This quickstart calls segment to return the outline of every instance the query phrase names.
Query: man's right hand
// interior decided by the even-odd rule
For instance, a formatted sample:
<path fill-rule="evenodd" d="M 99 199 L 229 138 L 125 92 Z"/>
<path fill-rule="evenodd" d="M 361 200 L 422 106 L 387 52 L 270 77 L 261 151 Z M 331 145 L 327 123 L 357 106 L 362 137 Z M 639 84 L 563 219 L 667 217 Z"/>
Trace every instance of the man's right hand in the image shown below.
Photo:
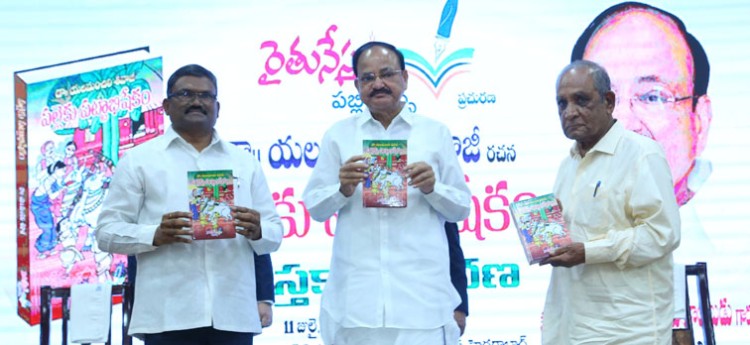
<path fill-rule="evenodd" d="M 455 310 L 454 313 L 454 318 L 460 330 L 460 335 L 463 335 L 465 330 L 467 316 L 463 311 Z"/>
<path fill-rule="evenodd" d="M 190 243 L 193 241 L 190 238 L 192 234 L 192 230 L 184 230 L 185 228 L 189 229 L 191 225 L 189 220 L 191 216 L 190 212 L 170 212 L 162 216 L 161 222 L 155 233 L 153 241 L 153 246 L 160 246 L 165 244 L 178 243 Z M 185 235 L 189 238 L 182 237 L 180 237 Z"/>
<path fill-rule="evenodd" d="M 261 326 L 264 328 L 271 326 L 273 319 L 273 307 L 270 303 L 263 301 L 257 301 L 258 310 L 261 322 Z"/>
<path fill-rule="evenodd" d="M 340 169 L 339 174 L 340 184 L 340 192 L 347 197 L 351 196 L 354 192 L 358 184 L 362 182 L 366 175 L 365 171 L 367 167 L 367 164 L 363 162 L 365 156 L 361 155 L 355 155 L 348 159 Z"/>

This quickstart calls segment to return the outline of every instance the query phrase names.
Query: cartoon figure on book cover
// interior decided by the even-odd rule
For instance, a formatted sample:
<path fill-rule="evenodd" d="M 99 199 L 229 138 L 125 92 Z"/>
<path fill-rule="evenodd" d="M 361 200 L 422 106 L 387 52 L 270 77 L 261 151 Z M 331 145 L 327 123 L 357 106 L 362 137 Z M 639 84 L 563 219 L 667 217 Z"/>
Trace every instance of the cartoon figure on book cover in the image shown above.
<path fill-rule="evenodd" d="M 230 207 L 233 203 L 234 196 L 233 191 L 233 187 L 231 183 L 224 183 L 221 178 L 211 172 L 189 172 L 189 180 L 190 200 L 189 205 L 192 216 L 192 227 L 195 239 L 227 238 L 231 238 L 235 236 L 233 220 Z M 231 182 L 231 172 L 228 178 Z"/>
<path fill-rule="evenodd" d="M 562 216 L 562 212 L 555 212 L 555 206 L 549 206 L 536 212 L 532 212 L 521 216 L 521 220 L 520 229 L 524 236 L 529 249 L 534 258 L 547 256 L 551 250 L 555 249 L 559 246 L 558 239 L 565 237 L 566 232 L 563 226 L 561 225 L 562 219 L 555 219 Z"/>
<path fill-rule="evenodd" d="M 364 161 L 368 166 L 366 170 L 367 175 L 363 184 L 363 207 L 407 207 L 407 185 L 405 169 L 407 164 L 407 140 L 363 140 L 363 148 Z"/>
<path fill-rule="evenodd" d="M 76 157 L 76 144 L 72 141 L 63 142 L 59 147 L 65 147 L 65 155 L 48 155 L 45 160 L 57 158 L 44 169 L 41 176 L 32 176 L 32 181 L 39 185 L 33 190 L 30 204 L 35 226 L 36 224 L 42 233 L 34 240 L 34 246 L 38 253 L 36 258 L 40 260 L 53 256 L 57 257 L 63 270 L 62 277 L 68 278 L 77 264 L 86 260 L 83 252 L 91 252 L 94 263 L 97 267 L 106 266 L 96 270 L 101 282 L 112 280 L 110 269 L 106 263 L 112 263 L 112 254 L 96 255 L 98 250 L 93 231 L 99 208 L 106 194 L 112 173 L 112 163 L 97 152 L 90 152 L 87 156 Z M 55 147 L 54 143 L 50 140 L 45 147 Z M 78 238 L 84 238 L 81 244 Z M 79 165 L 82 159 L 84 164 Z"/>
<path fill-rule="evenodd" d="M 161 58 L 147 60 L 43 80 L 35 80 L 33 75 L 15 74 L 16 125 L 19 130 L 16 141 L 17 236 L 18 240 L 17 263 L 21 284 L 28 284 L 29 297 L 19 296 L 19 315 L 32 325 L 38 323 L 40 318 L 39 291 L 41 286 L 66 287 L 88 281 L 122 283 L 125 278 L 126 256 L 99 251 L 94 232 L 101 203 L 108 192 L 109 182 L 121 155 L 127 150 L 160 135 L 164 129 L 163 112 L 160 101 L 155 95 L 162 95 Z M 53 306 L 58 314 L 60 302 L 54 301 Z"/>
<path fill-rule="evenodd" d="M 406 190 L 404 186 L 406 182 L 404 178 L 399 172 L 404 170 L 406 164 L 401 155 L 396 155 L 389 166 L 387 159 L 382 156 L 370 156 L 366 158 L 368 176 L 365 181 L 366 192 L 364 196 L 366 198 L 365 205 L 396 207 L 401 207 L 405 206 Z"/>

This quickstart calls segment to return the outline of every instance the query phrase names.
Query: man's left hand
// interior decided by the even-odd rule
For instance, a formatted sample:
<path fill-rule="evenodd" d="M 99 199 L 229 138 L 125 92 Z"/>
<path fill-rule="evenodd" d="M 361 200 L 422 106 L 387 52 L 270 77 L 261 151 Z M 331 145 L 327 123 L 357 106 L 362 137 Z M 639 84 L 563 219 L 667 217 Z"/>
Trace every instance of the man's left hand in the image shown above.
<path fill-rule="evenodd" d="M 564 267 L 571 267 L 585 263 L 585 247 L 583 243 L 577 242 L 558 249 L 549 257 L 541 262 L 540 265 L 550 264 L 555 267 L 561 266 Z"/>
<path fill-rule="evenodd" d="M 266 302 L 260 301 L 256 304 L 258 304 L 258 310 L 260 318 L 261 324 L 263 328 L 271 326 L 273 319 L 273 312 L 272 305 Z"/>
<path fill-rule="evenodd" d="M 409 180 L 409 185 L 413 187 L 419 188 L 422 193 L 427 194 L 431 193 L 434 189 L 435 181 L 436 183 L 434 172 L 430 165 L 422 161 L 413 163 L 406 166 L 406 170 Z"/>
<path fill-rule="evenodd" d="M 233 206 L 231 208 L 237 233 L 242 235 L 251 240 L 258 240 L 262 238 L 262 233 L 260 219 L 260 215 L 258 211 L 244 207 Z"/>
<path fill-rule="evenodd" d="M 466 324 L 466 320 L 467 316 L 466 315 L 463 311 L 455 310 L 454 313 L 454 318 L 460 330 L 460 335 L 463 335 L 465 330 Z"/>

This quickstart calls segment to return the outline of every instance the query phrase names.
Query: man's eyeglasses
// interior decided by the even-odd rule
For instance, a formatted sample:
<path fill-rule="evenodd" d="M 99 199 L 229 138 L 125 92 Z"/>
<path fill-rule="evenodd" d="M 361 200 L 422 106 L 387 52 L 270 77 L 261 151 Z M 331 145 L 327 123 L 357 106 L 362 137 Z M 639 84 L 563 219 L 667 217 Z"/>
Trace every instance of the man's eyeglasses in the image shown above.
<path fill-rule="evenodd" d="M 196 92 L 188 90 L 181 90 L 170 94 L 168 96 L 169 99 L 174 99 L 181 102 L 187 102 L 191 101 L 196 98 L 203 103 L 208 103 L 216 100 L 218 96 L 209 92 Z"/>
<path fill-rule="evenodd" d="M 370 84 L 374 82 L 379 78 L 384 81 L 388 80 L 389 81 L 395 81 L 401 74 L 403 70 L 385 70 L 376 75 L 376 74 L 371 72 L 360 75 L 358 79 L 361 83 L 365 85 Z"/>
<path fill-rule="evenodd" d="M 680 97 L 675 95 L 667 89 L 663 88 L 653 88 L 651 89 L 637 92 L 629 98 L 629 105 L 632 110 L 655 111 L 672 110 L 678 102 L 695 99 L 695 96 L 688 96 Z M 616 106 L 621 104 L 621 101 L 627 98 L 621 97 L 617 97 Z"/>

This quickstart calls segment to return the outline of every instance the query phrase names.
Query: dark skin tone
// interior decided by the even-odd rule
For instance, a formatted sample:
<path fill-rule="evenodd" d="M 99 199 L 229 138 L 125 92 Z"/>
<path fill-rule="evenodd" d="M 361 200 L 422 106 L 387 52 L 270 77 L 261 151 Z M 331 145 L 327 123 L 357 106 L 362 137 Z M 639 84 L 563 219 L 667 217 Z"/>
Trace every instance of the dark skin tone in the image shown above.
<path fill-rule="evenodd" d="M 220 104 L 217 100 L 206 100 L 193 96 L 190 100 L 185 100 L 174 98 L 167 98 L 163 100 L 163 107 L 166 113 L 170 118 L 173 129 L 199 152 L 208 147 L 212 139 L 214 126 L 219 116 Z M 209 78 L 190 76 L 185 76 L 178 79 L 173 86 L 173 92 L 183 91 L 204 92 L 216 95 L 216 88 Z"/>
<path fill-rule="evenodd" d="M 563 130 L 566 137 L 576 140 L 579 153 L 582 157 L 607 133 L 614 123 L 612 115 L 615 102 L 615 95 L 612 91 L 606 92 L 603 96 L 596 90 L 590 69 L 586 67 L 577 67 L 562 74 L 558 80 L 557 95 L 558 112 Z M 576 242 L 558 249 L 543 261 L 539 265 L 549 264 L 555 267 L 571 267 L 585 263 L 585 248 L 584 243 Z"/>
<path fill-rule="evenodd" d="M 355 80 L 355 85 L 363 102 L 367 105 L 374 119 L 381 123 L 386 129 L 401 111 L 404 105 L 400 100 L 407 86 L 408 78 L 408 72 L 402 71 L 392 78 L 384 79 L 379 77 L 370 83 L 365 83 Z M 379 75 L 386 71 L 395 71 L 400 69 L 399 59 L 395 53 L 384 47 L 376 46 L 363 52 L 358 61 L 358 75 L 369 73 Z M 366 177 L 365 169 L 367 168 L 363 155 L 356 155 L 349 158 L 339 170 L 340 185 L 340 192 L 347 197 L 351 196 L 359 183 L 363 182 Z M 436 181 L 432 167 L 427 163 L 420 161 L 406 166 L 405 170 L 407 174 L 410 186 L 420 189 L 425 194 L 432 193 Z"/>
<path fill-rule="evenodd" d="M 614 123 L 612 115 L 615 102 L 615 94 L 611 91 L 606 92 L 602 97 L 594 87 L 594 83 L 589 71 L 585 68 L 577 68 L 570 71 L 561 76 L 558 85 L 557 97 L 558 111 L 563 131 L 567 137 L 577 142 L 579 152 L 582 157 L 605 135 Z"/>
<path fill-rule="evenodd" d="M 199 152 L 203 151 L 211 143 L 214 126 L 218 117 L 220 106 L 218 100 L 206 100 L 196 97 L 189 100 L 182 100 L 167 98 L 163 100 L 163 108 L 171 120 L 173 129 Z M 190 225 L 191 212 L 173 211 L 164 214 L 154 236 L 153 245 L 158 246 L 175 243 L 192 243 Z M 260 213 L 255 210 L 240 206 L 232 206 L 231 208 L 237 233 L 251 240 L 257 240 L 262 237 Z M 185 76 L 178 79 L 173 86 L 174 91 L 208 92 L 216 96 L 216 87 L 209 78 L 190 76 Z"/>
<path fill-rule="evenodd" d="M 460 335 L 463 335 L 465 330 L 466 324 L 466 319 L 467 317 L 465 313 L 461 311 L 455 309 L 454 314 L 454 319 L 456 322 L 460 330 Z"/>

